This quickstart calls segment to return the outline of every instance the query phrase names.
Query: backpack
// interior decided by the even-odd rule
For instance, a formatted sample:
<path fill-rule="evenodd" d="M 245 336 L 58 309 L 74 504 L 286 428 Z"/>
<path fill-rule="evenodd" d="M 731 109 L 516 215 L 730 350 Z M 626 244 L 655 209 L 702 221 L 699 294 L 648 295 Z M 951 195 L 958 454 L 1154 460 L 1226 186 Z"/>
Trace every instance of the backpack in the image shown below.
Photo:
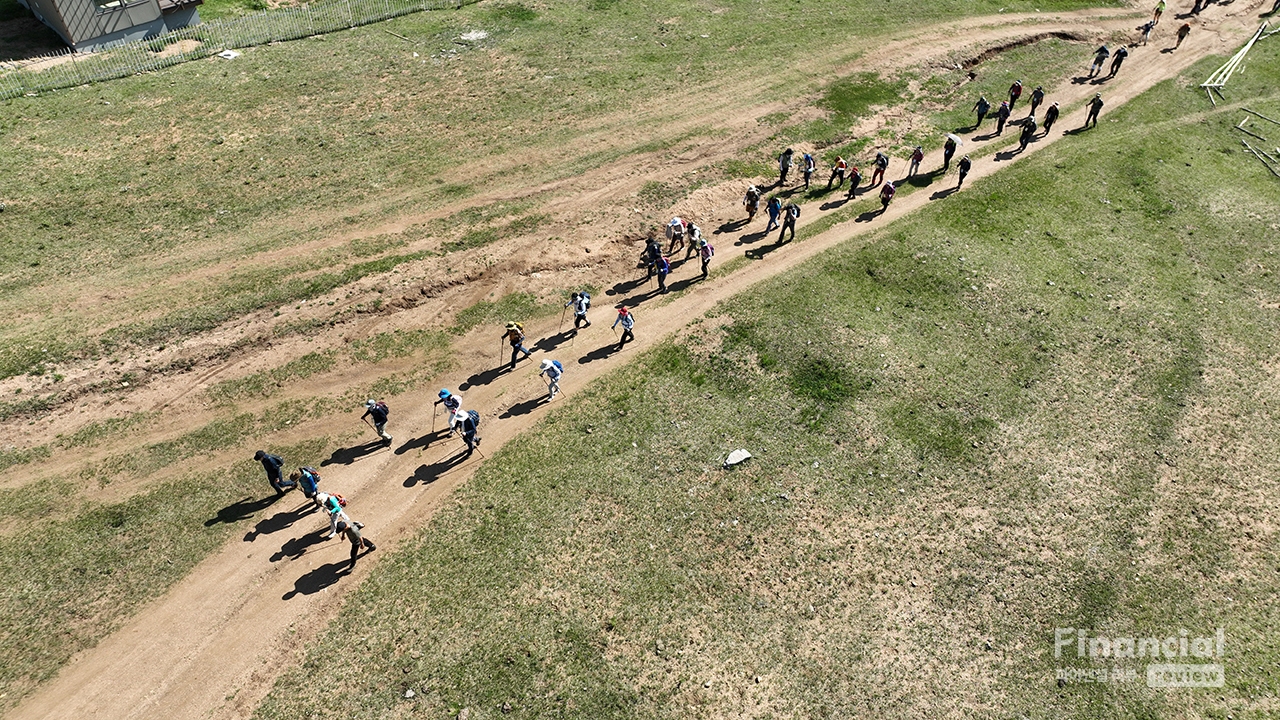
<path fill-rule="evenodd" d="M 788 213 L 792 219 L 797 219 L 800 215 L 800 207 L 797 205 L 791 204 L 788 209 Z"/>
<path fill-rule="evenodd" d="M 563 367 L 561 363 L 557 360 L 553 360 L 551 361 L 558 373 L 563 373 Z"/>
<path fill-rule="evenodd" d="M 480 416 L 478 412 L 473 410 L 467 410 L 466 414 L 472 425 L 472 429 L 478 429 L 480 424 L 481 420 Z"/>
<path fill-rule="evenodd" d="M 659 271 L 665 274 L 670 273 L 670 264 L 666 257 L 660 257 L 658 261 L 658 265 Z"/>
<path fill-rule="evenodd" d="M 379 401 L 375 403 L 375 407 L 382 412 L 385 416 L 389 416 L 389 408 L 383 401 Z"/>
<path fill-rule="evenodd" d="M 586 291 L 580 292 L 580 297 L 583 303 L 584 309 L 589 309 L 591 304 L 591 296 Z"/>
<path fill-rule="evenodd" d="M 312 486 L 317 487 L 321 479 L 319 474 L 314 468 L 308 467 L 301 467 L 300 470 L 303 480 L 309 481 Z"/>

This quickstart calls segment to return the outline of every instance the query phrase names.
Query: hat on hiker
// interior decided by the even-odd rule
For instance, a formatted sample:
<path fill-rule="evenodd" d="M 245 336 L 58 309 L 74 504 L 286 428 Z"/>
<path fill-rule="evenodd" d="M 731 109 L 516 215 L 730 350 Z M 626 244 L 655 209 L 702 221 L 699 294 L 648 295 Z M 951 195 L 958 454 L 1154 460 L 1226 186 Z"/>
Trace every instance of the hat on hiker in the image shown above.
<path fill-rule="evenodd" d="M 367 408 L 372 408 L 376 406 L 376 401 L 372 399 L 368 399 L 365 404 L 366 409 Z"/>
<path fill-rule="evenodd" d="M 447 389 L 441 389 L 438 394 L 439 398 L 443 399 L 447 398 L 451 396 L 451 392 Z"/>
<path fill-rule="evenodd" d="M 540 369 L 545 371 L 552 367 L 552 363 L 550 359 L 545 359 L 541 361 Z"/>
<path fill-rule="evenodd" d="M 625 306 L 618 308 L 618 313 L 621 315 L 626 315 L 628 314 L 628 310 Z"/>
<path fill-rule="evenodd" d="M 1101 96 L 1100 92 L 1096 93 L 1095 94 L 1095 98 L 1100 98 Z"/>
<path fill-rule="evenodd" d="M 342 532 L 346 531 L 348 527 L 346 522 L 342 521 L 339 521 L 336 526 L 337 532 Z"/>
<path fill-rule="evenodd" d="M 258 450 L 255 454 L 254 459 L 260 461 L 264 458 L 265 454 L 263 450 Z"/>

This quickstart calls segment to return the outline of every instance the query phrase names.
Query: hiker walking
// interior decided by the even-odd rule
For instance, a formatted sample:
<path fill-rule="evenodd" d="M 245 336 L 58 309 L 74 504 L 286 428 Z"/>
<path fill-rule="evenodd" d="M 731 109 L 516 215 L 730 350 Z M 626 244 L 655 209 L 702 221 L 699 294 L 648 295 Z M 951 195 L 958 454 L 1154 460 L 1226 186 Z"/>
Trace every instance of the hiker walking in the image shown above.
<path fill-rule="evenodd" d="M 1030 114 L 1034 115 L 1044 99 L 1045 93 L 1041 86 L 1037 86 L 1033 91 L 1030 97 Z"/>
<path fill-rule="evenodd" d="M 886 211 L 893 198 L 896 193 L 896 189 L 893 183 L 890 181 L 885 183 L 880 192 L 879 197 L 882 204 L 882 210 L 879 212 L 882 214 Z"/>
<path fill-rule="evenodd" d="M 833 182 L 839 181 L 835 185 L 837 188 L 844 184 L 848 164 L 844 159 L 838 156 L 834 165 L 832 166 L 831 175 L 828 182 L 827 189 L 831 189 Z"/>
<path fill-rule="evenodd" d="M 1191 30 L 1191 26 L 1190 23 L 1185 23 L 1177 29 L 1175 49 L 1177 49 L 1189 34 Z"/>
<path fill-rule="evenodd" d="M 1030 115 L 1023 123 L 1019 139 L 1019 152 L 1024 152 L 1038 129 L 1036 120 L 1034 115 Z"/>
<path fill-rule="evenodd" d="M 1144 46 L 1148 44 L 1150 35 L 1156 24 L 1156 21 L 1152 20 L 1136 28 L 1141 32 L 1141 41 Z"/>
<path fill-rule="evenodd" d="M 973 128 L 976 131 L 983 121 L 991 108 L 989 101 L 983 96 L 980 97 L 972 109 L 977 112 L 977 119 Z"/>
<path fill-rule="evenodd" d="M 1103 65 L 1110 56 L 1110 51 L 1108 45 L 1104 44 L 1095 51 L 1095 56 L 1089 72 L 1089 77 L 1093 77 L 1100 72 Z"/>
<path fill-rule="evenodd" d="M 922 146 L 916 146 L 910 158 L 910 164 L 908 173 L 908 177 L 913 177 L 918 170 L 921 162 L 923 161 L 924 157 Z"/>
<path fill-rule="evenodd" d="M 644 262 L 647 270 L 646 282 L 651 279 L 656 270 L 658 260 L 662 257 L 661 243 L 655 237 L 651 236 L 647 242 L 645 251 L 642 254 L 642 262 Z"/>
<path fill-rule="evenodd" d="M 587 318 L 587 312 L 590 307 L 590 295 L 585 291 L 572 292 L 570 300 L 566 303 L 565 307 L 572 307 L 574 316 L 574 327 L 575 331 L 581 327 L 589 327 L 591 323 Z"/>
<path fill-rule="evenodd" d="M 362 549 L 372 552 L 376 550 L 376 545 L 368 539 L 363 537 L 359 528 L 355 525 L 344 522 L 339 522 L 337 526 L 338 530 L 351 544 L 351 549 L 349 567 L 354 568 L 358 555 Z"/>
<path fill-rule="evenodd" d="M 800 215 L 801 210 L 798 205 L 793 202 L 787 204 L 783 211 L 783 222 L 779 238 L 779 243 L 784 242 L 784 238 L 789 229 L 791 234 L 789 239 L 794 240 L 795 232 L 795 225 L 796 221 Z"/>
<path fill-rule="evenodd" d="M 509 367 L 514 371 L 517 361 L 517 357 L 520 353 L 524 353 L 522 359 L 530 358 L 531 353 L 523 344 L 526 338 L 524 333 L 522 324 L 517 322 L 508 322 L 505 327 L 504 335 L 511 347 L 511 358 Z"/>
<path fill-rule="evenodd" d="M 338 522 L 352 523 L 344 510 L 346 501 L 340 496 L 324 492 L 318 492 L 314 499 L 316 505 L 328 515 L 331 530 L 327 538 L 333 538 L 338 532 Z"/>
<path fill-rule="evenodd" d="M 701 277 L 705 280 L 708 276 L 708 271 L 711 260 L 714 255 L 715 249 L 705 238 L 699 241 L 699 252 L 701 263 Z"/>
<path fill-rule="evenodd" d="M 702 234 L 700 228 L 690 220 L 688 227 L 687 240 L 687 247 L 686 254 L 684 259 L 687 260 L 697 252 L 700 246 L 699 244 L 702 240 Z"/>
<path fill-rule="evenodd" d="M 320 481 L 320 475 L 312 468 L 304 466 L 291 473 L 289 479 L 301 489 L 305 497 L 309 499 L 314 499 L 318 492 L 318 484 Z"/>
<path fill-rule="evenodd" d="M 1158 0 L 1153 12 L 1152 22 L 1157 25 L 1166 7 L 1166 0 Z"/>
<path fill-rule="evenodd" d="M 1011 113 L 1023 91 L 1023 86 L 1020 80 L 1015 80 L 1009 89 L 1009 107 Z"/>
<path fill-rule="evenodd" d="M 678 245 L 680 247 L 685 247 L 685 238 L 687 227 L 687 222 L 683 219 L 679 217 L 674 217 L 666 226 L 666 236 L 670 242 L 667 253 L 672 254 Z"/>
<path fill-rule="evenodd" d="M 778 183 L 779 186 L 785 185 L 786 179 L 789 171 L 792 165 L 793 149 L 787 148 L 779 157 L 779 165 L 780 177 Z"/>
<path fill-rule="evenodd" d="M 1094 97 L 1089 104 L 1089 109 L 1085 125 L 1086 129 L 1092 123 L 1093 127 L 1096 127 L 1099 113 L 1104 104 L 1102 99 L 1100 93 L 1096 93 Z"/>
<path fill-rule="evenodd" d="M 951 160 L 957 149 L 957 142 L 953 137 L 948 136 L 944 144 L 944 160 L 943 173 L 948 171 Z"/>
<path fill-rule="evenodd" d="M 656 265 L 658 286 L 660 294 L 665 294 L 669 291 L 666 286 L 666 280 L 671 268 L 669 260 L 666 256 L 661 256 Z"/>
<path fill-rule="evenodd" d="M 959 180 L 957 190 L 961 188 L 966 177 L 969 173 L 972 165 L 970 158 L 966 155 L 958 162 Z"/>
<path fill-rule="evenodd" d="M 743 204 L 748 214 L 747 222 L 750 223 L 753 219 L 758 210 L 761 194 L 759 190 L 755 185 L 750 185 L 744 195 Z"/>
<path fill-rule="evenodd" d="M 878 151 L 874 160 L 874 170 L 870 185 L 873 187 L 877 186 L 883 179 L 889 163 L 889 158 L 885 153 Z"/>
<path fill-rule="evenodd" d="M 633 328 L 635 323 L 633 314 L 624 306 L 618 309 L 618 314 L 612 327 L 610 328 L 616 328 L 620 323 L 623 329 L 618 347 L 618 349 L 622 349 L 626 342 L 634 340 Z"/>
<path fill-rule="evenodd" d="M 861 183 L 862 177 L 859 168 L 856 166 L 849 166 L 849 173 L 850 187 L 847 193 L 847 198 L 854 198 Z"/>
<path fill-rule="evenodd" d="M 1047 136 L 1053 124 L 1055 123 L 1059 116 L 1060 110 L 1058 102 L 1055 102 L 1046 109 L 1043 125 L 1045 136 Z"/>
<path fill-rule="evenodd" d="M 1005 125 L 1011 114 L 1010 106 L 1007 101 L 1003 101 L 997 111 L 996 117 L 997 121 L 997 135 L 1002 135 Z"/>
<path fill-rule="evenodd" d="M 446 411 L 449 416 L 449 423 L 450 433 L 454 432 L 455 427 L 458 421 L 455 417 L 461 406 L 462 396 L 451 393 L 447 388 L 442 388 L 438 394 L 438 400 L 433 403 L 433 405 L 443 404 Z"/>
<path fill-rule="evenodd" d="M 1119 70 L 1123 62 L 1127 58 L 1128 50 L 1124 46 L 1120 46 L 1112 55 L 1112 61 L 1108 77 L 1114 77 Z"/>
<path fill-rule="evenodd" d="M 539 377 L 545 376 L 548 382 L 549 400 L 554 400 L 555 396 L 560 390 L 559 381 L 563 373 L 563 365 L 557 360 L 545 359 L 541 362 Z"/>
<path fill-rule="evenodd" d="M 393 439 L 391 435 L 386 432 L 385 428 L 389 415 L 389 407 L 383 402 L 372 399 L 368 399 L 365 404 L 366 411 L 361 417 L 362 420 L 369 418 L 373 420 L 373 428 L 386 445 L 390 445 Z"/>
<path fill-rule="evenodd" d="M 767 233 L 778 227 L 778 223 L 781 212 L 782 205 L 781 201 L 778 197 L 774 196 L 769 198 L 766 207 L 769 219 L 765 232 Z"/>
<path fill-rule="evenodd" d="M 254 459 L 262 463 L 267 475 L 269 482 L 279 495 L 283 495 L 290 489 L 298 486 L 296 482 L 283 480 L 281 471 L 284 461 L 278 456 L 258 449 L 255 454 Z"/>
<path fill-rule="evenodd" d="M 810 153 L 804 153 L 803 158 L 803 171 L 804 187 L 807 191 L 810 186 L 811 177 L 817 166 L 816 161 Z"/>
<path fill-rule="evenodd" d="M 480 423 L 480 416 L 478 412 L 474 410 L 468 410 L 462 413 L 462 419 L 460 426 L 462 434 L 462 438 L 467 447 L 466 457 L 470 457 L 473 452 L 478 448 L 482 438 L 478 434 L 478 427 Z"/>

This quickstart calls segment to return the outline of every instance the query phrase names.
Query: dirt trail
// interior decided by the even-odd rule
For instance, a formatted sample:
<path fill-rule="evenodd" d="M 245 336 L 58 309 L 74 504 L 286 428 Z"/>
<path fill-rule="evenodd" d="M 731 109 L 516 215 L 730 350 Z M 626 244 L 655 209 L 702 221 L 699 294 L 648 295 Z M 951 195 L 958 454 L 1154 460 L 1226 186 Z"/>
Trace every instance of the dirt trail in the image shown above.
<path fill-rule="evenodd" d="M 271 687 L 278 669 L 298 661 L 307 643 L 336 613 L 346 592 L 356 587 L 380 556 L 417 531 L 455 487 L 467 479 L 482 459 L 451 464 L 461 443 L 436 433 L 425 446 L 405 441 L 433 426 L 429 393 L 421 393 L 417 409 L 403 396 L 389 429 L 398 437 L 393 450 L 378 451 L 347 466 L 329 467 L 324 485 L 344 492 L 351 500 L 350 515 L 366 522 L 380 549 L 347 576 L 337 572 L 346 555 L 346 544 L 322 538 L 328 527 L 316 513 L 302 514 L 302 498 L 292 493 L 243 540 L 234 540 L 98 646 L 79 655 L 63 671 L 12 711 L 10 718 L 240 718 L 249 716 Z M 551 353 L 538 353 L 512 373 L 482 373 L 463 391 L 466 407 L 484 410 L 484 450 L 488 455 L 541 418 L 541 407 L 527 404 L 543 392 L 535 360 L 554 356 L 567 366 L 563 384 L 569 394 L 680 328 L 723 300 L 851 238 L 875 229 L 933 201 L 931 186 L 899 197 L 886 213 L 867 221 L 843 223 L 821 234 L 774 250 L 765 262 L 756 262 L 737 272 L 696 285 L 668 303 L 656 296 L 637 296 L 637 341 L 618 353 L 603 350 L 615 337 L 607 328 L 614 316 L 603 296 L 592 313 L 594 325 L 570 343 L 566 336 Z M 1107 112 L 1206 55 L 1231 50 L 1257 26 L 1247 8 L 1211 6 L 1202 18 L 1216 28 L 1199 28 L 1176 54 L 1159 54 L 1160 42 L 1133 53 L 1118 77 L 1102 86 L 1107 103 L 1098 132 L 1107 133 Z M 453 350 L 459 368 L 494 367 L 498 329 L 489 334 L 470 334 Z M 973 20 L 966 46 L 1008 36 L 1022 28 L 984 25 L 998 19 Z M 1063 138 L 1063 131 L 1083 125 L 1084 108 L 1065 114 L 1052 135 L 1037 140 L 1024 155 Z M 1079 105 L 1096 91 L 1094 84 L 1066 84 L 1054 97 L 1066 107 Z M 972 180 L 996 172 L 1008 162 L 988 157 L 974 162 Z M 716 237 L 719 264 L 738 253 L 731 233 Z M 735 199 L 717 208 L 716 221 L 729 222 L 743 215 Z M 530 338 L 553 336 L 556 318 L 530 328 Z M 913 33 L 912 38 L 927 44 L 955 29 Z M 804 225 L 828 213 L 814 203 L 807 207 Z M 930 155 L 923 165 L 926 171 L 942 164 L 940 156 Z M 677 280 L 695 272 L 691 262 L 672 277 Z M 906 166 L 897 161 L 889 176 L 900 178 Z M 966 196 L 967 190 L 937 200 L 950 203 Z M 1128 29 L 1129 19 L 1110 21 L 1115 29 Z M 955 175 L 934 184 L 945 190 Z M 970 139 L 964 150 L 982 146 Z M 514 414 L 498 415 L 515 404 Z"/>

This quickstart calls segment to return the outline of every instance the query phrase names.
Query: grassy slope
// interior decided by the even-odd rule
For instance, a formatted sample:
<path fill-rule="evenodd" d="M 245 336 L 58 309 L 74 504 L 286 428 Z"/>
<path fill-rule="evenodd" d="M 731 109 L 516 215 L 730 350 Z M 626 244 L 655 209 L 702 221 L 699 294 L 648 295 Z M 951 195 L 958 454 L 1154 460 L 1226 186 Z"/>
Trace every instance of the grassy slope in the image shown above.
<path fill-rule="evenodd" d="M 903 17 L 919 23 L 998 10 L 1065 9 L 1091 4 L 1067 0 L 1014 4 L 993 2 L 820 3 L 813 0 L 766 6 L 741 1 L 722 4 L 714 13 L 686 0 L 627 3 L 590 0 L 531 10 L 519 4 L 496 3 L 401 18 L 386 24 L 412 45 L 374 26 L 315 39 L 253 49 L 233 62 L 211 59 L 141 76 L 42 97 L 10 99 L 0 120 L 0 196 L 8 205 L 0 232 L 0 307 L 14 321 L 0 328 L 0 376 L 78 355 L 108 352 L 118 344 L 149 343 L 204 329 L 252 309 L 310 296 L 363 274 L 350 247 L 312 254 L 265 269 L 249 263 L 223 277 L 173 284 L 167 279 L 214 264 L 252 258 L 263 251 L 322 238 L 383 217 L 423 211 L 481 187 L 443 186 L 439 176 L 455 167 L 534 148 L 565 148 L 566 163 L 556 168 L 513 168 L 531 182 L 553 173 L 574 174 L 615 159 L 628 148 L 603 151 L 573 142 L 579 128 L 626 120 L 628 108 L 641 108 L 677 85 L 724 86 L 747 72 L 796 62 L 783 87 L 762 89 L 770 93 L 810 93 L 825 67 L 804 68 L 806 48 L 847 41 L 850 26 L 864 39 L 901 28 Z M 463 49 L 453 39 L 473 28 L 492 33 L 479 49 Z M 96 302 L 122 288 L 131 291 L 111 302 Z M 138 318 L 100 336 L 123 317 Z"/>
<path fill-rule="evenodd" d="M 1100 129 L 1060 143 L 858 244 L 841 248 L 730 302 L 684 337 L 584 391 L 490 461 L 414 544 L 386 559 L 299 668 L 286 675 L 257 714 L 262 718 L 431 716 L 469 706 L 472 717 L 500 717 L 505 702 L 518 717 L 712 717 L 1263 717 L 1276 713 L 1275 578 L 1276 447 L 1271 410 L 1280 399 L 1274 366 L 1277 181 L 1234 149 L 1236 113 L 1209 113 L 1192 91 L 1170 81 L 1106 117 Z M 1052 658 L 1054 627 L 1084 627 L 1105 635 L 1227 632 L 1227 687 L 1216 690 L 1151 690 L 1144 683 L 1055 685 L 1054 670 L 1089 663 Z M 1279 112 L 1280 45 L 1257 48 L 1238 91 L 1256 110 Z M 716 466 L 734 447 L 750 448 L 757 459 L 730 473 Z M 1208 60 L 1186 77 L 1199 79 L 1214 63 Z M 1101 666 L 1143 669 L 1141 660 Z"/>

